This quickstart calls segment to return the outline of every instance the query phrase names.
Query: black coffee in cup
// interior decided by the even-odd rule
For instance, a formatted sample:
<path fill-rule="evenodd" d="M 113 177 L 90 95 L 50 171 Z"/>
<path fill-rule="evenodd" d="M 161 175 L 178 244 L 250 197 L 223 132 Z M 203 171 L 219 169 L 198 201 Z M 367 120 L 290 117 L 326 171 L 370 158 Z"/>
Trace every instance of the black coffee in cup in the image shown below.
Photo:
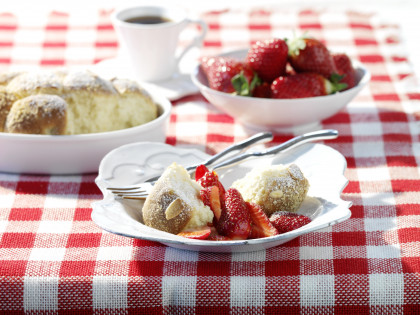
<path fill-rule="evenodd" d="M 126 19 L 125 18 L 125 22 L 136 24 L 159 24 L 171 22 L 171 20 L 165 17 L 161 16 L 136 16 L 138 17 L 134 17 Z"/>

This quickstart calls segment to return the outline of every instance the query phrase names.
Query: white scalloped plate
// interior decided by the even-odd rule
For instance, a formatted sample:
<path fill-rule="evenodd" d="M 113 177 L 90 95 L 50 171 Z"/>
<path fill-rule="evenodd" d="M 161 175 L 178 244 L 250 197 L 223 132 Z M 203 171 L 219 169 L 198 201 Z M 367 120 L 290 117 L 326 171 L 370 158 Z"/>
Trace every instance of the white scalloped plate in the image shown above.
<path fill-rule="evenodd" d="M 141 212 L 142 202 L 130 200 L 126 201 L 116 200 L 106 187 L 134 185 L 149 177 L 161 172 L 174 161 L 185 166 L 202 161 L 209 156 L 205 153 L 192 149 L 183 149 L 160 143 L 139 142 L 122 146 L 108 153 L 101 162 L 96 183 L 101 190 L 104 196 L 103 200 L 92 203 L 92 220 L 103 229 L 109 232 L 128 237 L 154 241 L 176 248 L 196 251 L 217 252 L 246 252 L 267 249 L 287 242 L 301 235 L 327 227 L 343 221 L 350 217 L 351 213 L 349 209 L 351 202 L 342 200 L 340 196 L 342 191 L 349 181 L 343 176 L 346 166 L 346 160 L 339 152 L 327 146 L 320 144 L 305 144 L 276 156 L 250 160 L 226 170 L 219 170 L 218 173 L 225 187 L 229 187 L 234 180 L 243 176 L 251 169 L 257 165 L 268 164 L 285 164 L 296 163 L 302 170 L 310 184 L 309 195 L 298 212 L 311 216 L 312 222 L 302 228 L 283 234 L 271 237 L 240 241 L 212 241 L 192 240 L 164 232 L 148 227 L 141 223 Z"/>

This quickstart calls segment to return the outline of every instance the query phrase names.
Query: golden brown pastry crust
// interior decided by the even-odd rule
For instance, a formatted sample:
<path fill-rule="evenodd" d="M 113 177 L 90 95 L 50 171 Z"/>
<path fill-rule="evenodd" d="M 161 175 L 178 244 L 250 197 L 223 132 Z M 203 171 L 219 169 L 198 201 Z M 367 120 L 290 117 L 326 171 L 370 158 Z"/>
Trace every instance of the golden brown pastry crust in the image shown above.
<path fill-rule="evenodd" d="M 186 226 L 192 215 L 192 208 L 185 202 L 181 198 L 173 189 L 168 188 L 164 182 L 157 182 L 152 193 L 154 198 L 148 198 L 143 207 L 143 220 L 146 225 L 168 233 L 177 234 Z M 170 211 L 173 213 L 178 215 L 168 215 L 167 211 L 170 204 L 172 208 L 177 208 Z"/>
<path fill-rule="evenodd" d="M 200 192 L 201 186 L 191 179 L 187 171 L 181 166 L 174 162 L 169 166 L 166 169 L 152 189 L 143 206 L 142 212 L 143 216 L 143 220 L 146 225 L 173 234 L 177 234 L 184 229 L 200 227 L 212 222 L 214 216 L 212 210 L 207 206 L 205 206 L 200 197 Z"/>
<path fill-rule="evenodd" d="M 1 86 L 0 87 L 0 132 L 4 132 L 4 126 L 12 104 L 6 91 L 5 87 Z"/>
<path fill-rule="evenodd" d="M 277 211 L 283 211 L 296 212 L 299 208 L 306 196 L 309 188 L 309 183 L 298 166 L 292 163 L 289 167 L 275 166 L 262 169 L 255 168 L 243 178 L 234 182 L 232 186 L 238 189 L 246 202 L 253 202 L 261 206 L 268 216 Z"/>
<path fill-rule="evenodd" d="M 7 117 L 5 125 L 5 131 L 15 133 L 34 134 L 57 135 L 62 134 L 66 127 L 66 120 L 67 104 L 61 97 L 54 95 L 49 95 L 39 94 L 37 95 L 32 95 L 19 100 L 14 103 Z"/>
<path fill-rule="evenodd" d="M 89 71 L 75 71 L 58 70 L 54 71 L 24 72 L 8 72 L 0 74 L 0 132 L 41 133 L 59 132 L 64 135 L 93 133 L 110 131 L 128 128 L 144 124 L 158 117 L 158 107 L 149 95 L 134 81 L 119 79 L 107 80 Z M 34 119 L 34 115 L 29 115 L 30 109 L 23 110 L 22 106 L 30 103 L 20 102 L 18 106 L 21 114 L 17 115 L 11 112 L 13 104 L 29 96 L 40 95 L 55 95 L 60 97 L 67 103 L 65 116 L 67 120 L 64 128 L 52 128 L 44 126 L 45 120 L 39 117 L 33 121 L 25 121 L 21 119 Z M 36 127 L 34 122 L 41 122 L 40 126 Z M 13 122 L 18 116 L 20 120 Z M 5 125 L 8 120 L 8 129 Z M 28 114 L 23 115 L 24 111 Z"/>
<path fill-rule="evenodd" d="M 17 99 L 20 99 L 31 95 L 40 94 L 58 95 L 62 95 L 63 91 L 62 80 L 60 76 L 53 72 L 45 71 L 41 71 L 39 72 L 26 72 L 15 76 L 7 85 L 7 92 L 12 95 Z"/>

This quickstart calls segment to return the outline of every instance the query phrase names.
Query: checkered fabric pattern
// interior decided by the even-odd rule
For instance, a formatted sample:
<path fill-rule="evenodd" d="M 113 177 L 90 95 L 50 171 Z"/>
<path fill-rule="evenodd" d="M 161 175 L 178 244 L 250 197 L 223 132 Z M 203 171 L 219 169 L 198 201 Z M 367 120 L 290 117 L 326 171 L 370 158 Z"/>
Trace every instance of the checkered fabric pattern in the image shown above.
<path fill-rule="evenodd" d="M 0 312 L 6 314 L 24 313 L 59 314 L 132 314 L 420 314 L 420 308 L 420 93 L 405 52 L 398 25 L 386 23 L 375 14 L 341 11 L 287 11 L 275 7 L 268 10 L 251 9 L 210 12 L 202 15 L 210 27 L 201 54 L 208 55 L 239 48 L 244 48 L 257 39 L 289 36 L 292 30 L 307 31 L 326 42 L 331 51 L 343 51 L 366 65 L 372 73 L 371 83 L 347 108 L 323 122 L 323 127 L 338 129 L 340 137 L 327 143 L 345 156 L 348 166 L 345 175 L 350 180 L 341 197 L 353 202 L 351 218 L 344 222 L 301 237 L 281 246 L 258 252 L 231 254 L 221 254 L 181 251 L 152 242 L 122 237 L 102 231 L 91 221 L 91 202 L 102 198 L 94 182 L 95 174 L 72 176 L 34 176 L 0 173 Z M 24 19 L 13 13 L 0 13 L 0 66 L 2 70 L 21 68 L 88 65 L 116 55 L 118 44 L 106 10 L 75 15 L 58 12 Z M 174 145 L 197 146 L 211 154 L 247 136 L 247 132 L 233 118 L 221 113 L 198 94 L 175 101 L 166 142 Z M 286 134 L 275 134 L 275 143 L 291 138 Z"/>

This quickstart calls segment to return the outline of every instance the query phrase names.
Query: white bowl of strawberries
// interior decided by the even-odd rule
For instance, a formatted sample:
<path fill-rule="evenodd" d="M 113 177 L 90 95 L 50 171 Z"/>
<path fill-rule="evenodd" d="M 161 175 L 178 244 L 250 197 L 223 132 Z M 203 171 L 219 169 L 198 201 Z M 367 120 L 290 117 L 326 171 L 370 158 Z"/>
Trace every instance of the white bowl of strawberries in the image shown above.
<path fill-rule="evenodd" d="M 321 121 L 336 114 L 350 102 L 370 80 L 370 73 L 361 63 L 350 59 L 345 53 L 332 53 L 320 41 L 310 38 L 300 38 L 292 41 L 279 39 L 273 39 L 257 42 L 248 49 L 238 50 L 212 57 L 204 57 L 192 73 L 192 80 L 206 99 L 217 108 L 233 117 L 247 127 L 260 130 L 301 132 L 319 125 Z"/>

